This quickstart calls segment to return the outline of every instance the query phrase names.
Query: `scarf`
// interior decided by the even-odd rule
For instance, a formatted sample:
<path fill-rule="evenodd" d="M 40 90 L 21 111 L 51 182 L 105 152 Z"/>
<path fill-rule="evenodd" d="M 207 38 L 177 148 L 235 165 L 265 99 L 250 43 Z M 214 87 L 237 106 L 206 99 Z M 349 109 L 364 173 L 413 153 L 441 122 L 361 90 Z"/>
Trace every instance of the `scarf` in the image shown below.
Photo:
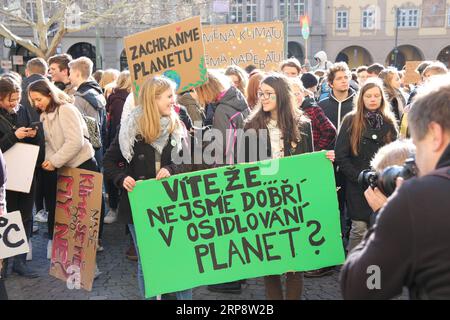
<path fill-rule="evenodd" d="M 137 140 L 135 137 L 139 135 L 138 122 L 143 115 L 142 107 L 138 106 L 130 112 L 130 115 L 125 120 L 119 132 L 119 143 L 121 152 L 126 161 L 130 163 L 134 154 L 134 144 Z M 159 137 L 150 144 L 155 150 L 161 154 L 164 148 L 169 141 L 169 137 L 172 136 L 170 143 L 176 148 L 178 153 L 182 147 L 182 141 L 184 134 L 183 126 L 180 123 L 172 133 L 169 133 L 170 125 L 170 117 L 161 117 L 160 122 L 161 129 Z M 173 109 L 172 111 L 174 116 L 178 117 Z"/>
<path fill-rule="evenodd" d="M 366 111 L 365 116 L 364 116 L 368 123 L 371 128 L 374 129 L 379 130 L 383 126 L 384 122 L 382 114 L 378 111 Z"/>

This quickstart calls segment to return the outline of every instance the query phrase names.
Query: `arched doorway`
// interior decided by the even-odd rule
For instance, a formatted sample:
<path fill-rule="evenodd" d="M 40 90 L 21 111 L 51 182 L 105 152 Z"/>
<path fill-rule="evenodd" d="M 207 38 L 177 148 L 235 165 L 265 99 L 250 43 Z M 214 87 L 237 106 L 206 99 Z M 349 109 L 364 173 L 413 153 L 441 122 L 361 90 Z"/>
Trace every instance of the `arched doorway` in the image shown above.
<path fill-rule="evenodd" d="M 36 55 L 20 45 L 18 43 L 14 53 L 13 54 L 14 50 L 11 50 L 11 55 L 15 55 L 22 56 L 23 58 L 23 65 L 17 65 L 13 66 L 13 69 L 18 73 L 22 75 L 25 75 L 25 71 L 27 62 L 32 59 L 36 57 Z"/>
<path fill-rule="evenodd" d="M 126 53 L 125 49 L 124 49 L 121 54 L 120 57 L 120 71 L 127 70 L 128 68 L 128 63 L 126 55 Z"/>
<path fill-rule="evenodd" d="M 403 45 L 398 47 L 397 60 L 395 64 L 395 49 L 392 50 L 388 55 L 386 59 L 386 65 L 395 67 L 398 69 L 402 69 L 405 65 L 407 61 L 420 61 L 424 60 L 424 56 L 420 49 L 414 46 L 410 45 Z"/>
<path fill-rule="evenodd" d="M 448 46 L 446 47 L 440 51 L 439 56 L 438 54 L 437 60 L 438 60 L 444 63 L 447 67 L 448 68 L 450 68 L 450 46 Z"/>
<path fill-rule="evenodd" d="M 363 65 L 367 66 L 373 63 L 373 59 L 369 51 L 362 47 L 358 46 L 350 46 L 340 51 L 335 60 L 338 62 L 345 61 L 349 66 L 349 68 L 356 68 Z"/>
<path fill-rule="evenodd" d="M 73 45 L 68 49 L 67 53 L 71 55 L 73 59 L 76 59 L 83 56 L 91 59 L 94 65 L 93 70 L 95 71 L 97 66 L 96 65 L 96 48 L 92 44 L 84 42 L 80 42 Z"/>
<path fill-rule="evenodd" d="M 304 52 L 300 44 L 296 42 L 291 41 L 289 42 L 288 43 L 288 58 L 294 57 L 296 58 L 303 64 L 305 58 L 304 57 Z"/>

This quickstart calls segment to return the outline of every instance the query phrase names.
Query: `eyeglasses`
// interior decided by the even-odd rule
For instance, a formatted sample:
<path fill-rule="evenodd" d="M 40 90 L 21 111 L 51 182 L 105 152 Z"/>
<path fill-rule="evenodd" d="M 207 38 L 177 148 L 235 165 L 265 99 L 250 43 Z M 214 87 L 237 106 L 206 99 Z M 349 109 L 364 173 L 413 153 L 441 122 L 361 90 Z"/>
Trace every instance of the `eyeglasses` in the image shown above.
<path fill-rule="evenodd" d="M 268 99 L 272 97 L 272 96 L 276 96 L 276 94 L 272 92 L 267 92 L 267 93 L 259 91 L 258 90 L 257 95 L 259 99 L 265 98 L 263 99 Z"/>

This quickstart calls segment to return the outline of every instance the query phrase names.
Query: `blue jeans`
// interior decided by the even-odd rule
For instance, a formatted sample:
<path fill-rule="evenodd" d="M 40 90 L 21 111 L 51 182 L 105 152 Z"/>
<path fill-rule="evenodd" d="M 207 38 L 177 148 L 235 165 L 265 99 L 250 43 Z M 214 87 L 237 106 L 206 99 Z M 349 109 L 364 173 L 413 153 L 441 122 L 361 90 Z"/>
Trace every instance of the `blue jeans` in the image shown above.
<path fill-rule="evenodd" d="M 140 290 L 141 296 L 145 298 L 145 290 L 144 279 L 141 262 L 140 259 L 139 250 L 136 237 L 135 228 L 133 224 L 129 224 L 128 226 L 133 239 L 133 240 L 136 250 L 138 257 L 138 274 L 137 274 L 139 290 Z M 176 292 L 177 301 L 178 300 L 192 300 L 192 289 L 186 289 L 188 290 L 180 291 Z M 155 297 L 151 297 L 150 300 L 154 300 L 157 298 Z"/>

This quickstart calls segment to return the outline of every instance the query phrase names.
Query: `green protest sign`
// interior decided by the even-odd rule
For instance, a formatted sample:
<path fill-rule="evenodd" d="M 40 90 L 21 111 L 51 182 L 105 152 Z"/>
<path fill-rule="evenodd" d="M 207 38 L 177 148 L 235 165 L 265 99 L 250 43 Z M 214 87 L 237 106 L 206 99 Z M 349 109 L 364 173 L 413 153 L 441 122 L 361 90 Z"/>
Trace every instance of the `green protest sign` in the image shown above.
<path fill-rule="evenodd" d="M 342 264 L 345 258 L 340 233 L 340 224 L 336 191 L 332 164 L 325 156 L 325 151 L 274 160 L 224 167 L 174 176 L 164 180 L 149 180 L 137 182 L 135 189 L 129 195 L 145 281 L 146 297 L 178 291 L 208 284 L 220 283 L 294 271 L 304 271 Z M 275 174 L 267 175 L 265 168 L 276 161 L 278 170 Z"/>

